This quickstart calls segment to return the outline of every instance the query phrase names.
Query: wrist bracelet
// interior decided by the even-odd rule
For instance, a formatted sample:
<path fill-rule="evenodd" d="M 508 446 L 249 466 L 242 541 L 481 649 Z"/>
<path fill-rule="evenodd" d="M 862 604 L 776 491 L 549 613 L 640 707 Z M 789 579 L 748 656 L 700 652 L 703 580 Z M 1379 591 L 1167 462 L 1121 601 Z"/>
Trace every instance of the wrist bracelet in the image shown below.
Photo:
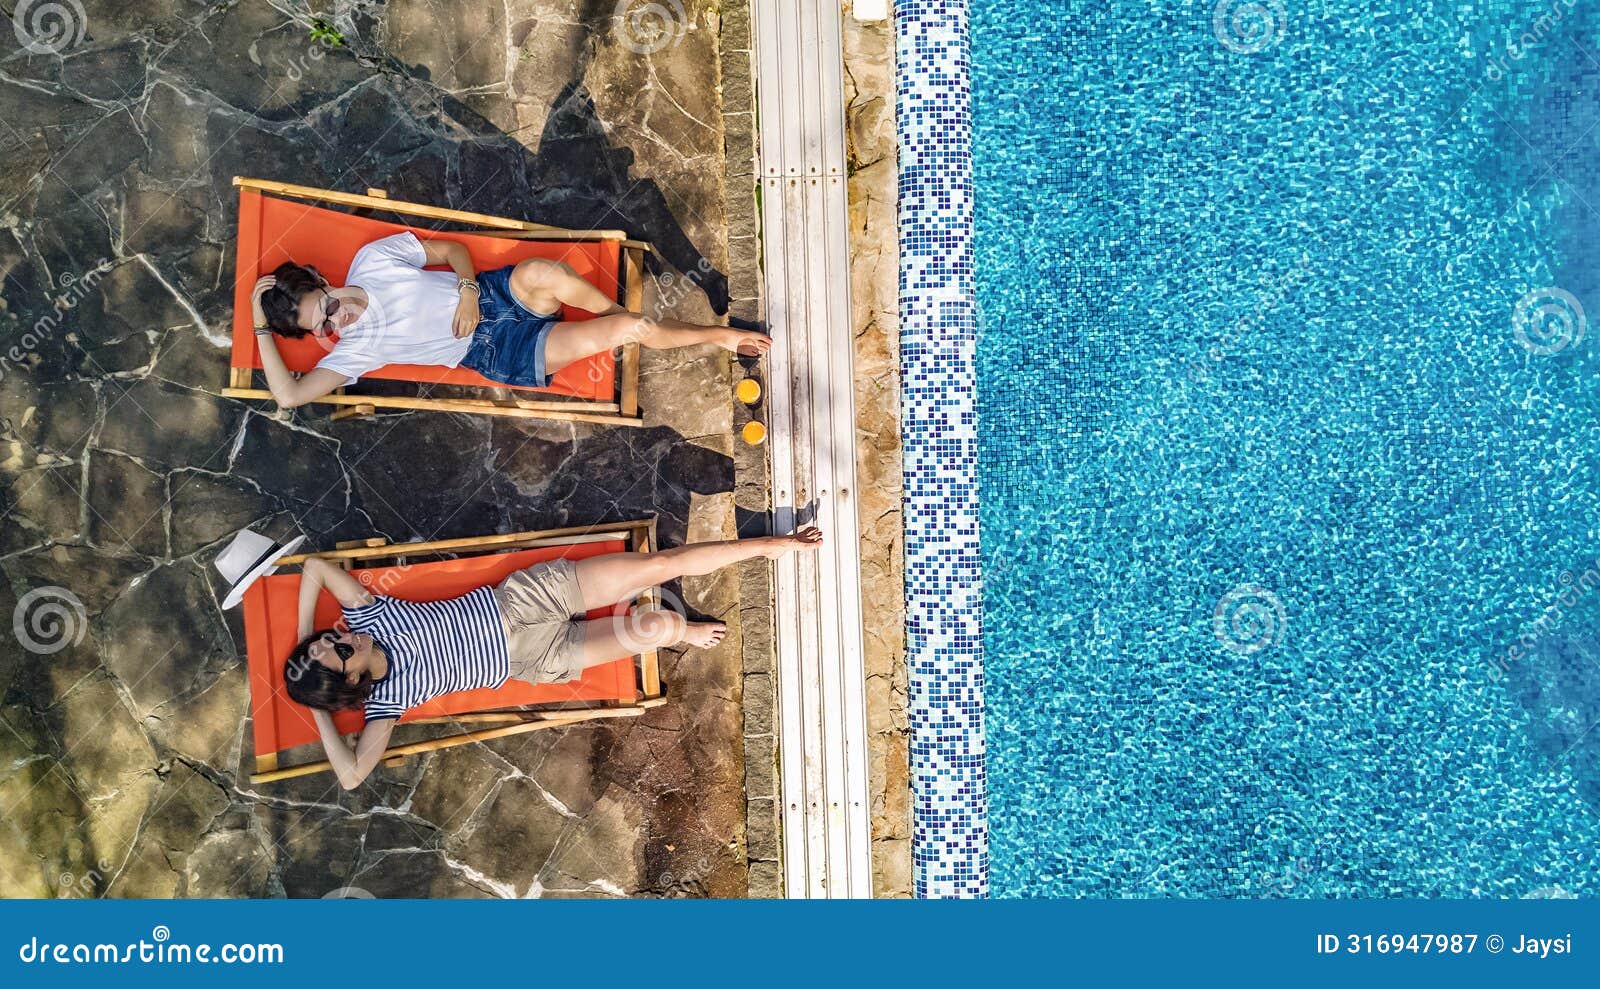
<path fill-rule="evenodd" d="M 471 279 L 462 278 L 458 280 L 458 291 L 463 291 L 469 288 L 476 292 L 480 292 L 480 287 L 476 281 Z"/>

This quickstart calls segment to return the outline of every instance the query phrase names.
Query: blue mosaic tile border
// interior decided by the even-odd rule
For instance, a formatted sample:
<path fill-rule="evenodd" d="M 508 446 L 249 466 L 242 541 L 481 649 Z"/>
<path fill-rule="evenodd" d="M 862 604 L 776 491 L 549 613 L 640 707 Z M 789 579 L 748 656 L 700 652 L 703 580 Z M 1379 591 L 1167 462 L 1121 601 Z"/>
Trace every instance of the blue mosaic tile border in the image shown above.
<path fill-rule="evenodd" d="M 914 886 L 917 897 L 978 897 L 988 893 L 987 800 L 984 757 L 981 586 L 978 513 L 975 343 L 978 323 L 973 272 L 973 226 L 968 9 L 966 0 L 899 0 L 896 13 L 899 164 L 900 334 L 908 661 L 909 665 Z"/>

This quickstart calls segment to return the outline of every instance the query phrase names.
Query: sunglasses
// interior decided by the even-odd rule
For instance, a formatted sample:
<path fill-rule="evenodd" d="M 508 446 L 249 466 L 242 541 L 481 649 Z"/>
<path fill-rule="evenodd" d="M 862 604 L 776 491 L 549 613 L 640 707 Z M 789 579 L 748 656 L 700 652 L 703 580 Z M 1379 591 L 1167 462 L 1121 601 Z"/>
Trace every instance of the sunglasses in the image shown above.
<path fill-rule="evenodd" d="M 355 650 L 354 646 L 337 640 L 337 634 L 330 631 L 322 634 L 321 641 L 332 648 L 340 660 L 341 664 L 341 673 L 345 672 L 344 667 L 348 660 L 353 657 Z"/>
<path fill-rule="evenodd" d="M 318 327 L 323 334 L 332 334 L 335 330 L 332 317 L 339 312 L 341 305 L 340 300 L 328 293 L 326 289 L 322 289 L 325 297 L 325 301 L 321 311 L 324 318 Z"/>

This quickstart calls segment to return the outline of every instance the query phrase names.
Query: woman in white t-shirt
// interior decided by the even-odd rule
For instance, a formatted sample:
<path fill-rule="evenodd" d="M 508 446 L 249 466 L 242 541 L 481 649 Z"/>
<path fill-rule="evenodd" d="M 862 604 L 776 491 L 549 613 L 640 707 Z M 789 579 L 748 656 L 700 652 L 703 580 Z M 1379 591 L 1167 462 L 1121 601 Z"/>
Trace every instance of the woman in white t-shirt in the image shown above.
<path fill-rule="evenodd" d="M 253 315 L 269 389 L 280 407 L 295 407 L 315 400 L 388 364 L 466 366 L 501 384 L 542 387 L 566 365 L 633 341 L 657 350 L 711 343 L 744 355 L 763 355 L 773 342 L 764 334 L 633 314 L 613 302 L 564 262 L 536 259 L 476 274 L 468 250 L 459 242 L 437 239 L 423 241 L 408 231 L 372 241 L 355 253 L 344 286 L 334 286 L 315 269 L 288 262 L 257 282 L 252 297 Z M 285 366 L 272 335 L 292 338 L 314 335 L 330 349 L 314 369 L 296 378 Z M 562 321 L 563 305 L 595 313 L 596 319 Z M 451 271 L 427 270 L 446 265 Z"/>

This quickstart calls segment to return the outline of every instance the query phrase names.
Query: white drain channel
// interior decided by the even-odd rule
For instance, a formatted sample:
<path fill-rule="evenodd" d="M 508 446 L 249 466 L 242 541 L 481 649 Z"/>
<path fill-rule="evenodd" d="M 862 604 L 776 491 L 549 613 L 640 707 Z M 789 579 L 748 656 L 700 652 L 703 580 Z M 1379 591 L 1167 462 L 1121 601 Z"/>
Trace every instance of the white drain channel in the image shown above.
<path fill-rule="evenodd" d="M 868 897 L 872 892 L 855 463 L 852 332 L 850 299 L 840 5 L 837 0 L 753 0 L 758 96 L 764 278 L 768 321 L 776 343 L 769 359 L 768 416 L 777 532 L 814 519 L 826 535 L 826 546 L 814 556 L 788 557 L 776 567 L 775 606 L 785 889 L 789 897 Z"/>

